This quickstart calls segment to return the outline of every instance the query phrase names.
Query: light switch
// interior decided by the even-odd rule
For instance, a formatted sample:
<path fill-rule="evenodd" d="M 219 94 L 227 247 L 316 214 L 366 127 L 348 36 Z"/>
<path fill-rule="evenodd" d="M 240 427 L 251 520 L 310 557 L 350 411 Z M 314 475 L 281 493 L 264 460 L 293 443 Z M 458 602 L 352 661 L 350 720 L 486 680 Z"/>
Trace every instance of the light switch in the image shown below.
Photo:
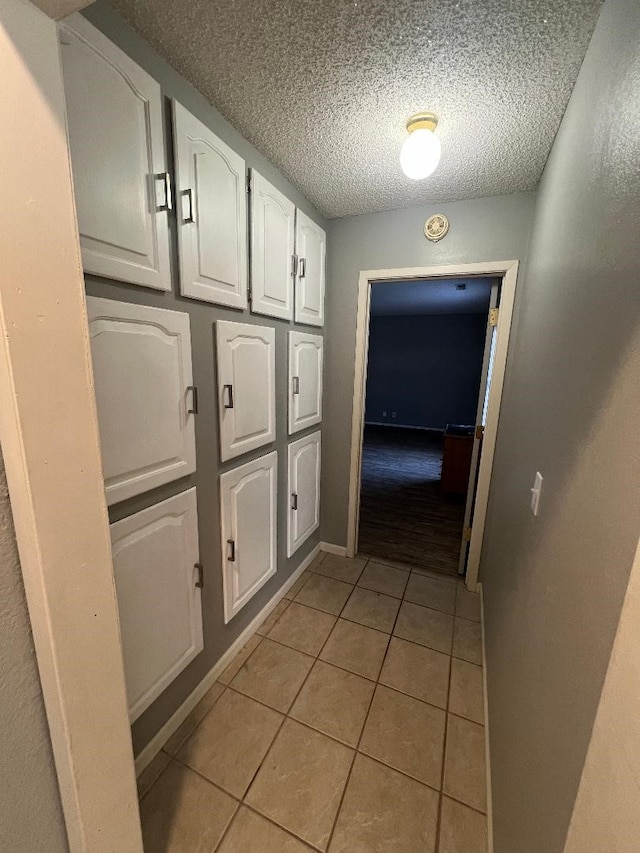
<path fill-rule="evenodd" d="M 543 478 L 540 472 L 536 472 L 533 488 L 531 490 L 531 510 L 535 517 L 538 515 L 542 486 L 543 482 Z"/>

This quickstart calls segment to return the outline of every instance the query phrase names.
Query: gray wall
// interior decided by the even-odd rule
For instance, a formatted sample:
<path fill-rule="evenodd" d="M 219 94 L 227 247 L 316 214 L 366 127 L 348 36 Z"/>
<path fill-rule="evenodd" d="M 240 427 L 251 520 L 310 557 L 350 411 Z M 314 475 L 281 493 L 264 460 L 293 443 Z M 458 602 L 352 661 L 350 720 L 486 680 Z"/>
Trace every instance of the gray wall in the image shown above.
<path fill-rule="evenodd" d="M 66 853 L 68 846 L 52 752 L 32 637 L 13 525 L 3 461 L 0 454 L 0 613 L 0 741 L 0 850 L 22 853 L 45 850 L 49 853 Z"/>
<path fill-rule="evenodd" d="M 561 853 L 581 773 L 640 529 L 640 460 L 638 436 L 640 417 L 640 133 L 640 4 L 635 0 L 607 0 L 546 168 L 539 192 L 502 412 L 481 572 L 485 593 L 495 839 L 495 853 Z M 539 517 L 529 512 L 529 491 L 537 469 L 545 476 Z"/>
<path fill-rule="evenodd" d="M 525 258 L 535 198 L 533 192 L 513 195 L 413 208 L 330 221 L 328 239 L 328 280 L 325 361 L 325 421 L 323 435 L 323 506 L 322 539 L 335 544 L 346 545 L 350 452 L 358 279 L 360 270 L 401 268 L 405 267 L 517 259 Z M 431 243 L 424 238 L 423 229 L 425 220 L 435 212 L 443 212 L 450 218 L 450 232 L 441 242 Z"/>
<path fill-rule="evenodd" d="M 439 314 L 416 316 L 372 316 L 370 323 L 369 352 L 366 392 L 366 421 L 396 425 L 416 426 L 443 430 L 448 423 L 468 424 L 475 423 L 487 324 L 486 314 Z"/>
<path fill-rule="evenodd" d="M 173 293 L 162 293 L 87 275 L 87 294 L 187 312 L 190 316 L 194 381 L 199 389 L 199 413 L 196 422 L 197 470 L 195 474 L 116 505 L 110 511 L 111 521 L 118 520 L 194 485 L 198 495 L 200 554 L 204 567 L 203 614 L 205 649 L 132 726 L 134 750 L 137 754 L 160 728 L 319 541 L 318 531 L 289 560 L 286 555 L 286 525 L 288 506 L 286 478 L 287 426 L 287 331 L 296 328 L 322 334 L 322 330 L 294 325 L 287 322 L 183 298 L 178 295 L 177 259 L 175 223 L 171 220 Z M 222 472 L 273 450 L 279 453 L 278 539 L 278 571 L 227 626 L 223 620 L 222 573 L 220 538 L 218 477 Z M 218 318 L 276 327 L 277 423 L 277 442 L 228 463 L 219 463 L 214 350 L 214 321 Z M 169 98 L 175 98 L 245 158 L 248 166 L 254 167 L 324 228 L 325 223 L 315 210 L 282 176 L 224 121 L 222 117 L 102 0 L 84 10 L 83 14 L 160 83 L 165 100 L 166 138 L 168 147 L 171 141 Z M 300 438 L 305 430 L 293 437 Z"/>

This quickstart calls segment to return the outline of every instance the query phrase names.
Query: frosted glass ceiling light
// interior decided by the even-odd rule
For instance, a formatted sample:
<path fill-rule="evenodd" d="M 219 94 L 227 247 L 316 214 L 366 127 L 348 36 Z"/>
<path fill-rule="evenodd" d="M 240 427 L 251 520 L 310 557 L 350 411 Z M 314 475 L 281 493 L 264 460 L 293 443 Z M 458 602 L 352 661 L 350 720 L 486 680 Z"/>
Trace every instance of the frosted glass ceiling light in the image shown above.
<path fill-rule="evenodd" d="M 410 178 L 416 180 L 424 179 L 433 173 L 439 164 L 441 153 L 441 144 L 434 132 L 438 121 L 437 116 L 432 113 L 425 112 L 414 115 L 408 120 L 406 125 L 409 136 L 403 143 L 400 154 L 400 161 L 403 172 Z"/>

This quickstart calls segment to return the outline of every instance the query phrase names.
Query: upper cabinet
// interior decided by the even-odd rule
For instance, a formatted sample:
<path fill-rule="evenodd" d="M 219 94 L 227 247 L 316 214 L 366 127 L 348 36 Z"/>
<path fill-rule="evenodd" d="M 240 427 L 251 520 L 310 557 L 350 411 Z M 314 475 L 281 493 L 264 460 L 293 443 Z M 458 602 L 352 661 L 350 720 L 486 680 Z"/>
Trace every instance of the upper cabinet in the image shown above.
<path fill-rule="evenodd" d="M 297 209 L 296 224 L 296 252 L 298 256 L 295 301 L 295 322 L 321 327 L 324 323 L 325 274 L 326 235 L 324 231 L 301 211 Z"/>
<path fill-rule="evenodd" d="M 288 429 L 289 435 L 318 423 L 322 420 L 323 339 L 321 336 L 298 332 L 289 332 L 289 384 Z"/>
<path fill-rule="evenodd" d="M 252 280 L 251 307 L 253 312 L 288 320 L 293 319 L 294 279 L 296 273 L 295 244 L 295 206 L 256 171 L 252 169 L 251 184 L 251 264 Z"/>
<path fill-rule="evenodd" d="M 168 212 L 172 204 L 171 186 L 165 159 L 160 86 L 142 69 L 80 15 L 72 15 L 59 26 L 68 128 L 83 267 L 86 272 L 161 290 L 171 290 L 168 230 Z"/>
<path fill-rule="evenodd" d="M 196 467 L 194 415 L 197 408 L 196 390 L 192 384 L 191 343 L 189 316 L 184 313 L 88 296 L 87 305 L 107 504 L 115 503 L 192 473 Z"/>
<path fill-rule="evenodd" d="M 221 459 L 225 461 L 262 446 L 275 440 L 275 330 L 270 327 L 224 321 L 217 321 L 217 350 L 218 396 Z"/>
<path fill-rule="evenodd" d="M 180 291 L 185 296 L 204 301 L 241 309 L 247 307 L 247 213 L 245 161 L 181 105 L 174 100 L 174 132 L 177 190 L 177 222 L 180 262 Z"/>

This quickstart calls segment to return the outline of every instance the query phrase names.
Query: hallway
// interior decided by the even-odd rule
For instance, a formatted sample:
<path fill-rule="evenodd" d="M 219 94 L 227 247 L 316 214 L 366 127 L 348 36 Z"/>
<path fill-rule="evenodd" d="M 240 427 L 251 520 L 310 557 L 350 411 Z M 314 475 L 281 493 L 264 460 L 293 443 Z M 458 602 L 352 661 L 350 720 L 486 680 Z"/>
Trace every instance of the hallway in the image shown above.
<path fill-rule="evenodd" d="M 486 853 L 485 753 L 480 613 L 479 597 L 455 580 L 321 553 L 225 671 L 139 780 L 146 853 L 192 853 L 195 849 L 225 853 L 303 853 L 306 849 L 336 853 Z"/>
<path fill-rule="evenodd" d="M 441 491 L 440 478 L 442 459 L 442 435 L 434 431 L 366 425 L 364 433 L 361 486 L 359 552 L 370 557 L 393 555 L 394 561 L 457 576 L 465 507 L 464 496 L 446 495 Z"/>

